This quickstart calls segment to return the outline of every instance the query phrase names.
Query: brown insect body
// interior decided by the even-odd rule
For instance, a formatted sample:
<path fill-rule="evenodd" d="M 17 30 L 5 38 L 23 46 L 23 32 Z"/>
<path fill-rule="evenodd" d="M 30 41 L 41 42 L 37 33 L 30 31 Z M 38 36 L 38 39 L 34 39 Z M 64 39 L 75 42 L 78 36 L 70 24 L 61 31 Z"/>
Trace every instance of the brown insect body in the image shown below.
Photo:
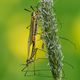
<path fill-rule="evenodd" d="M 28 64 L 34 61 L 33 59 L 35 54 L 36 54 L 37 49 L 35 47 L 35 41 L 37 29 L 38 16 L 36 11 L 34 11 L 34 13 L 33 11 L 31 15 L 31 19 L 30 32 L 28 42 L 28 52 L 27 61 L 26 59 L 27 64 Z M 32 51 L 30 55 L 30 48 L 32 44 Z"/>

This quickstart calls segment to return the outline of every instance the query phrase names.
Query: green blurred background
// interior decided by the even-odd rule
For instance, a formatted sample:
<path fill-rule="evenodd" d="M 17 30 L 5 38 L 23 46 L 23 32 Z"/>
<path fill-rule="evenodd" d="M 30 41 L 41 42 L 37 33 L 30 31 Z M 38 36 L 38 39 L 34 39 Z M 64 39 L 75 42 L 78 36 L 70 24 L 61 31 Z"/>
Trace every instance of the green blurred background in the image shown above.
<path fill-rule="evenodd" d="M 36 6 L 38 0 L 0 0 L 0 80 L 42 80 L 53 80 L 52 78 L 36 76 L 24 76 L 24 73 L 21 72 L 22 66 L 22 65 L 20 64 L 25 63 L 26 57 L 27 48 L 28 30 L 26 30 L 26 26 L 30 25 L 30 15 L 32 15 L 28 12 L 26 12 L 25 13 L 24 8 L 30 9 L 30 6 Z M 69 39 L 75 43 L 76 44 L 76 48 L 71 44 L 67 41 L 60 39 L 62 47 L 64 57 L 64 65 L 63 70 L 65 75 L 63 79 L 68 80 L 80 80 L 80 0 L 55 0 L 56 2 L 54 8 L 55 6 L 55 11 L 58 23 L 59 33 L 59 35 L 63 36 Z M 47 62 L 42 61 L 40 62 L 39 60 L 39 64 L 37 61 L 38 68 L 41 68 L 42 66 L 44 69 L 46 64 L 47 66 Z M 74 67 L 72 68 L 67 64 L 65 63 L 66 62 L 72 65 Z M 48 71 L 47 74 L 50 74 Z M 47 72 L 43 72 L 41 73 L 45 73 Z M 62 24 L 62 29 L 61 27 Z M 40 51 L 39 53 L 41 53 Z"/>

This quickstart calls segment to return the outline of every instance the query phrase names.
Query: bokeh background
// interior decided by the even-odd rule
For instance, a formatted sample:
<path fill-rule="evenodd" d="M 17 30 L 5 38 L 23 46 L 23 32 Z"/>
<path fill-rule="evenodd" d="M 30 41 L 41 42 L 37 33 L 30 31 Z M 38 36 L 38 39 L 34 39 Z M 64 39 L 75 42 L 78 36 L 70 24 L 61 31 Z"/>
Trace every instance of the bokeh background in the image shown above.
<path fill-rule="evenodd" d="M 52 78 L 36 76 L 24 76 L 24 73 L 21 72 L 21 70 L 23 66 L 21 64 L 25 63 L 25 62 L 27 55 L 27 45 L 28 35 L 29 30 L 26 30 L 26 27 L 30 25 L 30 19 L 31 13 L 27 12 L 24 11 L 24 8 L 30 9 L 30 6 L 36 6 L 38 0 L 0 0 L 0 80 L 42 80 L 53 80 Z M 62 49 L 64 57 L 64 67 L 63 71 L 65 75 L 64 74 L 63 79 L 68 80 L 80 80 L 80 0 L 55 0 L 55 6 L 54 4 L 56 16 L 57 18 L 59 31 L 59 35 L 67 38 L 74 42 L 76 44 L 76 48 L 70 43 L 67 41 L 63 39 L 60 39 L 61 45 L 62 45 Z M 37 65 L 40 65 L 36 68 L 45 68 L 45 64 L 47 66 L 47 61 L 42 61 L 44 60 L 37 62 Z M 40 54 L 44 53 L 40 51 L 37 53 L 41 55 L 39 55 L 37 56 L 44 57 Z M 50 74 L 51 74 L 50 71 L 45 75 Z M 40 42 L 36 44 L 40 46 L 39 43 L 42 43 Z M 41 72 L 41 74 L 45 73 L 47 72 Z M 73 68 L 69 66 L 72 65 L 73 67 Z M 48 67 L 46 67 L 47 68 L 48 70 Z"/>

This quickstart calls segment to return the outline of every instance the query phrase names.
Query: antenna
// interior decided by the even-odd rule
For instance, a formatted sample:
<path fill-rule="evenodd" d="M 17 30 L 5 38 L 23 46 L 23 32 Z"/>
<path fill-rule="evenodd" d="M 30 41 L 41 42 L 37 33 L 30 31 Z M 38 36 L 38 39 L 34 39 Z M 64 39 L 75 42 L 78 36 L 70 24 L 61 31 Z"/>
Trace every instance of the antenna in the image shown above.
<path fill-rule="evenodd" d="M 30 12 L 31 12 L 31 11 L 25 8 L 24 10 Z"/>

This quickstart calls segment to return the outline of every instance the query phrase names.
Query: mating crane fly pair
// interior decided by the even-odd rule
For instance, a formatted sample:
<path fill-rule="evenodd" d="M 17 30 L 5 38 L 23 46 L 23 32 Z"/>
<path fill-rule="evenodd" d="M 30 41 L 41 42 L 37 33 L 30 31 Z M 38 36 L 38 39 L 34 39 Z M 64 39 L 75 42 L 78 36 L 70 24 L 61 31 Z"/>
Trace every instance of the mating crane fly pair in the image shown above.
<path fill-rule="evenodd" d="M 35 48 L 35 40 L 37 31 L 38 23 L 37 25 L 38 19 L 38 11 L 35 11 L 32 6 L 31 7 L 33 11 L 31 15 L 31 19 L 30 30 L 28 42 L 28 53 L 27 62 L 26 60 L 27 64 L 28 64 L 32 62 L 32 58 L 33 58 L 37 50 L 37 48 Z M 32 43 L 32 52 L 30 56 L 30 47 Z M 24 10 L 29 11 L 27 9 Z"/>
<path fill-rule="evenodd" d="M 28 41 L 28 54 L 25 66 L 22 70 L 23 71 L 28 67 L 30 63 L 34 62 L 36 58 L 36 53 L 38 49 L 39 48 L 35 48 L 35 41 L 37 32 L 38 22 L 38 11 L 37 10 L 35 11 L 31 5 L 31 9 L 34 11 L 31 13 L 31 18 L 30 29 Z M 32 50 L 30 55 L 30 48 L 32 44 Z M 23 9 L 29 12 L 31 12 L 31 11 L 27 9 Z M 27 28 L 28 30 L 29 25 Z"/>

